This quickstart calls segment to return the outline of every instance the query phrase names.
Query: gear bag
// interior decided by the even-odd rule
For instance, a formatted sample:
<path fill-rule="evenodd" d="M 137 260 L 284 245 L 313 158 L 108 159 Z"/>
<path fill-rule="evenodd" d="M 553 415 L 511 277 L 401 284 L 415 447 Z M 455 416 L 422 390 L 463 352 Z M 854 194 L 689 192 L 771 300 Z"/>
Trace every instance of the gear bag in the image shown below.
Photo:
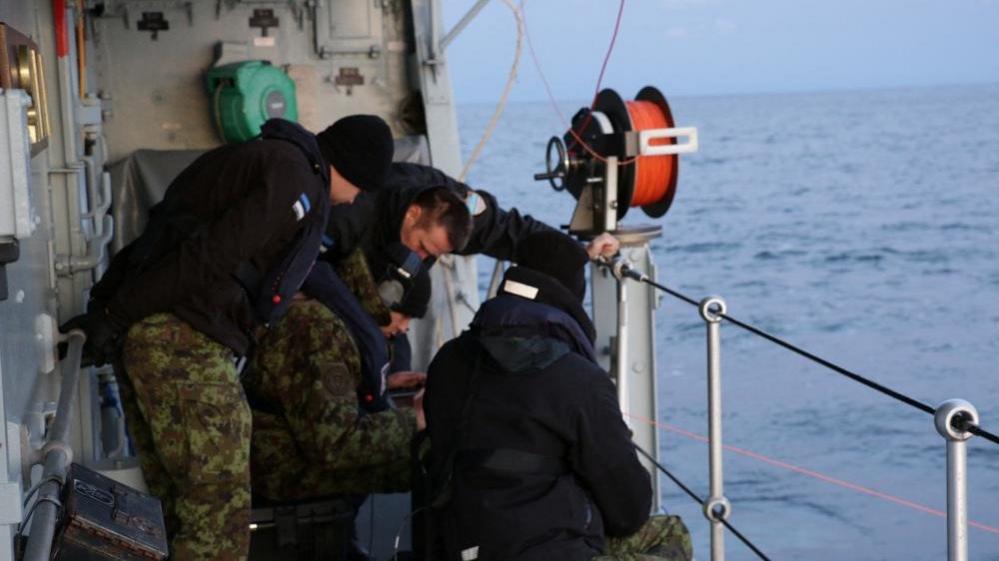
<path fill-rule="evenodd" d="M 303 227 L 275 266 L 268 271 L 261 271 L 248 261 L 239 264 L 231 276 L 247 293 L 256 318 L 265 325 L 281 318 L 313 266 L 322 245 L 328 245 L 323 235 L 331 203 L 327 196 L 313 202 L 303 193 L 297 202 L 303 212 Z M 186 240 L 202 235 L 209 225 L 204 219 L 193 214 L 168 193 L 167 197 L 150 209 L 148 224 L 140 236 L 121 251 L 91 293 L 92 300 L 102 302 L 112 299 L 126 277 L 149 269 Z M 262 126 L 261 138 L 290 142 L 302 151 L 308 160 L 318 180 L 322 181 L 324 186 L 329 184 L 329 169 L 322 158 L 314 136 L 299 125 L 279 119 L 272 119 Z"/>

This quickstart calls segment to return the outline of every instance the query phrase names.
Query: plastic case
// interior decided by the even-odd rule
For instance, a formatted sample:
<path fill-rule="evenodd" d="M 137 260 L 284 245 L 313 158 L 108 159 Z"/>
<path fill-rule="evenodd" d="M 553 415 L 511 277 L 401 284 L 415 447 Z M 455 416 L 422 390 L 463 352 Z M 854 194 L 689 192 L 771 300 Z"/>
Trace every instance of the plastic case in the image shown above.
<path fill-rule="evenodd" d="M 78 464 L 72 464 L 62 497 L 63 506 L 62 517 L 53 550 L 55 561 L 130 561 L 165 560 L 168 556 L 167 540 L 160 501 L 155 497 L 142 493 Z"/>

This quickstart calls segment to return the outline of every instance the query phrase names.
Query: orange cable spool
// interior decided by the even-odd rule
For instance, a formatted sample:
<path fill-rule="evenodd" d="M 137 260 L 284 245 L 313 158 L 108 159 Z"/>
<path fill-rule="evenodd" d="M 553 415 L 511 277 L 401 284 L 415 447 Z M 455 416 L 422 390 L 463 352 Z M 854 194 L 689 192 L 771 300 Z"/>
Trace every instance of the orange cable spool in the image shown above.
<path fill-rule="evenodd" d="M 635 164 L 636 169 L 634 191 L 630 206 L 644 206 L 660 201 L 665 195 L 669 185 L 669 176 L 674 170 L 674 159 L 670 156 L 637 156 Z M 670 127 L 666 117 L 657 105 L 650 101 L 627 101 L 626 105 L 632 121 L 633 128 L 637 131 L 666 128 Z M 674 144 L 675 140 L 671 138 L 653 140 L 652 145 Z"/>
<path fill-rule="evenodd" d="M 571 127 L 563 137 L 569 159 L 580 162 L 595 161 L 606 164 L 606 146 L 602 144 L 603 139 L 615 133 L 637 132 L 674 127 L 674 121 L 666 99 L 658 89 L 648 86 L 640 90 L 634 101 L 625 101 L 612 89 L 600 90 L 591 107 L 581 109 L 573 118 Z M 665 214 L 671 205 L 676 190 L 678 171 L 678 155 L 638 156 L 619 159 L 617 219 L 622 219 L 629 208 L 640 206 L 649 217 L 657 218 Z M 578 199 L 589 181 L 589 167 L 577 166 L 565 176 L 565 187 Z M 650 141 L 652 146 L 675 144 L 675 138 L 661 138 Z"/>

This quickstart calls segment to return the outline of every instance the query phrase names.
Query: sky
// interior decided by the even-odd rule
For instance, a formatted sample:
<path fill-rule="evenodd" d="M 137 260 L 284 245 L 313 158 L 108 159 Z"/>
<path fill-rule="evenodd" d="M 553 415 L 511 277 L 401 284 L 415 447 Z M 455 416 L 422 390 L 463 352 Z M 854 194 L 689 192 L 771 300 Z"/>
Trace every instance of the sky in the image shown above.
<path fill-rule="evenodd" d="M 842 90 L 999 82 L 999 0 L 626 0 L 618 39 L 602 84 L 626 92 L 636 92 L 644 85 L 652 83 L 670 95 L 708 95 L 771 92 Z M 619 0 L 525 0 L 527 29 L 544 72 L 557 99 L 587 99 L 592 94 L 612 33 Z M 503 0 L 493 0 L 448 48 L 447 56 L 457 102 L 486 102 L 498 99 L 508 75 L 516 40 L 516 26 L 511 12 Z M 517 82 L 510 99 L 516 101 L 535 101 L 547 98 L 525 41 Z M 444 0 L 444 17 L 447 30 L 474 4 L 474 0 Z"/>

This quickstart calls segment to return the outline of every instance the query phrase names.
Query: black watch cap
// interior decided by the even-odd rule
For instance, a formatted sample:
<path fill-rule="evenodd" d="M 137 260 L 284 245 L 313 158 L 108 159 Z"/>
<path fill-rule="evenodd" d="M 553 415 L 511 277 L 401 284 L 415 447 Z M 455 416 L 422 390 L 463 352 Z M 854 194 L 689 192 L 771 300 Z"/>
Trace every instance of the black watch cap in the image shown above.
<path fill-rule="evenodd" d="M 515 256 L 515 262 L 519 265 L 549 275 L 557 280 L 582 302 L 585 295 L 585 266 L 589 259 L 587 252 L 581 245 L 568 235 L 552 230 L 532 234 L 519 244 Z"/>
<path fill-rule="evenodd" d="M 380 189 L 385 183 L 394 152 L 394 143 L 391 131 L 386 122 L 378 116 L 359 114 L 341 118 L 316 136 L 323 157 L 337 172 L 351 183 L 363 191 L 372 191 Z"/>

